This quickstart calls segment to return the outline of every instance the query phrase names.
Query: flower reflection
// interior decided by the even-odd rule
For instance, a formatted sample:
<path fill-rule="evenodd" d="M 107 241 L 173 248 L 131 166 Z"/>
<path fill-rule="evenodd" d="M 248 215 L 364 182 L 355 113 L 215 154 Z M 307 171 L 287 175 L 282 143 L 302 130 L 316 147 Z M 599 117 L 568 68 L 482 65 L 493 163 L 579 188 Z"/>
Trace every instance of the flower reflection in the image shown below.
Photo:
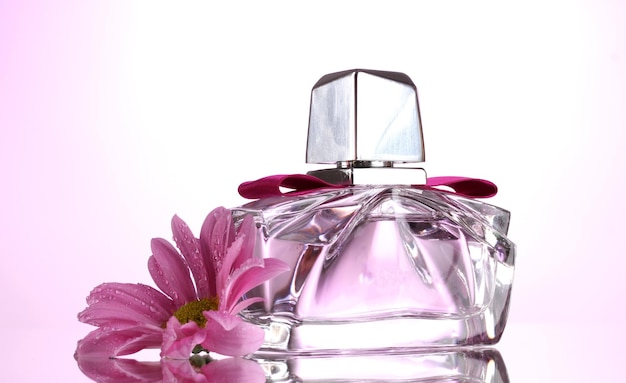
<path fill-rule="evenodd" d="M 164 378 L 163 382 L 173 383 L 176 382 L 196 382 L 200 383 L 227 382 L 261 383 L 266 381 L 266 377 L 261 367 L 255 362 L 250 360 L 239 358 L 230 358 L 211 361 L 201 366 L 194 363 L 192 357 L 192 363 L 182 360 L 162 360 Z"/>
<path fill-rule="evenodd" d="M 91 357 L 78 359 L 78 365 L 81 371 L 88 377 L 98 383 L 139 383 L 143 382 L 158 383 L 204 383 L 225 382 L 264 383 L 266 379 L 263 369 L 254 361 L 240 358 L 229 358 L 218 360 L 213 360 L 207 355 L 197 355 L 188 360 L 184 359 L 163 359 L 157 362 L 142 362 L 132 359 Z"/>

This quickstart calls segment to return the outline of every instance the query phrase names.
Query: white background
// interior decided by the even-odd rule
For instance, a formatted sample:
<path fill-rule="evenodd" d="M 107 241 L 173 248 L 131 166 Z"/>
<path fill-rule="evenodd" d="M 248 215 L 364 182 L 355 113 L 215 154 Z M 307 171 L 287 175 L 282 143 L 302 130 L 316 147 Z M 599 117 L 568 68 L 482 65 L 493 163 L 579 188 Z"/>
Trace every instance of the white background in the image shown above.
<path fill-rule="evenodd" d="M 40 381 L 36 369 L 26 368 L 34 352 L 53 355 L 40 360 L 65 381 L 86 381 L 71 359 L 76 340 L 91 329 L 75 320 L 91 287 L 104 281 L 150 282 L 146 266 L 150 237 L 170 238 L 169 221 L 173 213 L 182 216 L 197 233 L 205 214 L 217 205 L 234 206 L 245 202 L 235 193 L 239 183 L 272 174 L 303 172 L 310 87 L 324 74 L 355 67 L 406 72 L 419 89 L 429 175 L 463 175 L 493 180 L 501 192 L 490 201 L 513 212 L 509 236 L 519 247 L 510 323 L 500 346 L 513 382 L 574 381 L 616 377 L 625 335 L 623 321 L 624 267 L 624 146 L 626 119 L 626 5 L 618 0 L 580 1 L 507 2 L 405 1 L 322 1 L 303 3 L 280 1 L 214 3 L 193 1 L 176 4 L 164 2 L 0 2 L 0 174 L 2 181 L 0 227 L 2 312 L 0 326 L 5 345 L 1 361 L 7 380 Z"/>

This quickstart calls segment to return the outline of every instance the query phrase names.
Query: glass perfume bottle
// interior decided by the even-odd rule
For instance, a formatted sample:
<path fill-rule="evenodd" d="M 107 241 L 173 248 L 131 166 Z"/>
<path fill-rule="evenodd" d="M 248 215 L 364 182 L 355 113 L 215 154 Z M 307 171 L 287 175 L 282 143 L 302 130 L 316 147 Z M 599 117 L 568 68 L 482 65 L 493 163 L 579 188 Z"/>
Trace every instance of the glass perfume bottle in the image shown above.
<path fill-rule="evenodd" d="M 515 246 L 506 236 L 511 213 L 471 197 L 471 189 L 496 186 L 485 181 L 451 177 L 439 183 L 458 188 L 457 192 L 438 190 L 417 164 L 424 161 L 424 149 L 416 87 L 408 76 L 402 73 L 367 70 L 350 70 L 323 76 L 312 89 L 306 163 L 331 164 L 330 168 L 309 172 L 309 176 L 277 176 L 244 184 L 239 188 L 242 196 L 259 199 L 232 210 L 236 223 L 250 214 L 257 224 L 257 255 L 266 258 L 278 258 L 291 266 L 291 272 L 271 280 L 250 292 L 246 298 L 261 297 L 266 301 L 251 306 L 243 312 L 244 318 L 264 328 L 267 336 L 260 352 L 283 352 L 315 355 L 373 350 L 388 352 L 406 349 L 495 344 L 500 338 L 506 323 L 514 272 Z M 282 193 L 278 186 L 293 186 L 297 191 Z"/>

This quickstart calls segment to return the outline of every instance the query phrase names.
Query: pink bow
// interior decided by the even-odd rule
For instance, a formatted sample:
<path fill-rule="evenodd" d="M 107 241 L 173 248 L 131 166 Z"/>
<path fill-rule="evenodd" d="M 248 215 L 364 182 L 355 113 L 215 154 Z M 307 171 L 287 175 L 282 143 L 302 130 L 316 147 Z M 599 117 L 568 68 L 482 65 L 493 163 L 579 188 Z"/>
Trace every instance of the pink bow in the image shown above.
<path fill-rule="evenodd" d="M 295 196 L 305 194 L 318 189 L 331 188 L 343 188 L 347 186 L 330 184 L 314 176 L 302 174 L 291 174 L 287 175 L 274 175 L 266 177 L 253 181 L 244 182 L 239 186 L 238 191 L 242 197 L 250 199 L 256 199 L 280 196 Z M 488 198 L 497 194 L 497 186 L 493 183 L 486 180 L 473 178 L 452 176 L 445 176 L 443 177 L 431 177 L 427 179 L 426 185 L 410 185 L 414 188 L 429 189 L 433 189 L 438 186 L 445 186 L 454 190 L 454 193 L 465 197 L 476 198 Z M 284 192 L 279 188 L 293 189 L 292 191 Z"/>

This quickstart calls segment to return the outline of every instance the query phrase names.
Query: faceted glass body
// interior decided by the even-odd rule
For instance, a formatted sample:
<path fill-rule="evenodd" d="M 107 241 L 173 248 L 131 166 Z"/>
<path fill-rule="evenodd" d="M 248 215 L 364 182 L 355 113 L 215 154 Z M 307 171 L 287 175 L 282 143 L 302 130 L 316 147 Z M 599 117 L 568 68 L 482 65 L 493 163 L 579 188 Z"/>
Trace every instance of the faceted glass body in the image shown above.
<path fill-rule="evenodd" d="M 266 198 L 232 210 L 235 221 L 239 222 L 245 215 L 252 215 L 257 225 L 257 255 L 266 258 L 278 258 L 292 266 L 290 271 L 251 291 L 246 297 L 262 297 L 266 301 L 252 306 L 243 312 L 244 318 L 266 329 L 266 341 L 261 350 L 296 353 L 319 354 L 368 350 L 393 350 L 497 343 L 505 326 L 513 279 L 515 252 L 514 245 L 506 236 L 510 215 L 508 211 L 485 203 L 442 191 L 398 186 L 353 186 L 342 189 L 318 190 L 302 196 Z"/>

